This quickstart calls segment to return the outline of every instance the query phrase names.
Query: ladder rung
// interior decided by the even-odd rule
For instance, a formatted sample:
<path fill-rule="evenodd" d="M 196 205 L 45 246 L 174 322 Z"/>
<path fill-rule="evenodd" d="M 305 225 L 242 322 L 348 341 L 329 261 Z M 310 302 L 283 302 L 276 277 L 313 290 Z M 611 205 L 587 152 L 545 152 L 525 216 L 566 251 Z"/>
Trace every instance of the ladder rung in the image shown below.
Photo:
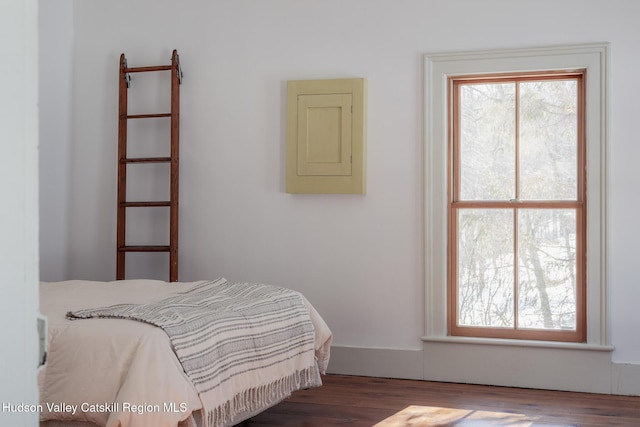
<path fill-rule="evenodd" d="M 169 201 L 149 201 L 145 202 L 125 202 L 120 205 L 123 207 L 167 207 L 171 206 L 171 202 Z"/>
<path fill-rule="evenodd" d="M 122 246 L 117 249 L 121 252 L 170 252 L 170 246 L 164 246 L 142 245 L 137 246 Z"/>
<path fill-rule="evenodd" d="M 161 66 L 154 66 L 138 67 L 124 68 L 123 72 L 128 73 L 144 72 L 157 71 L 161 71 L 170 70 L 172 69 L 172 65 L 165 65 Z"/>
<path fill-rule="evenodd" d="M 162 113 L 158 114 L 148 114 L 128 115 L 124 117 L 127 119 L 132 119 L 151 118 L 170 117 L 173 115 L 170 113 Z"/>
<path fill-rule="evenodd" d="M 128 158 L 120 159 L 121 163 L 167 163 L 171 162 L 171 157 L 154 157 L 152 158 Z"/>

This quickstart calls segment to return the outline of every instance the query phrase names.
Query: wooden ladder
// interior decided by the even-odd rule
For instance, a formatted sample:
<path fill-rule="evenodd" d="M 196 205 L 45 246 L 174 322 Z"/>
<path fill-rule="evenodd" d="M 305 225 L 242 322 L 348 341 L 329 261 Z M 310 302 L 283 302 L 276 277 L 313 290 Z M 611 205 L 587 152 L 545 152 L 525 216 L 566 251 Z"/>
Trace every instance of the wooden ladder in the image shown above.
<path fill-rule="evenodd" d="M 174 282 L 178 280 L 178 237 L 179 155 L 180 85 L 182 81 L 182 72 L 177 51 L 173 50 L 171 61 L 171 65 L 140 67 L 128 68 L 126 58 L 123 52 L 120 57 L 119 92 L 118 162 L 118 178 L 117 195 L 118 199 L 117 218 L 117 247 L 116 280 L 125 280 L 125 264 L 127 252 L 169 252 L 169 281 Z M 157 71 L 171 71 L 171 113 L 128 115 L 128 90 L 131 80 L 130 73 L 156 72 Z M 170 118 L 171 122 L 170 131 L 170 157 L 146 157 L 128 158 L 127 153 L 127 138 L 128 120 L 135 119 L 156 119 L 159 118 Z M 127 208 L 140 208 L 142 207 L 169 207 L 169 245 L 158 246 L 152 245 L 126 245 L 126 232 Z M 170 165 L 170 193 L 168 201 L 127 201 L 127 165 L 149 163 L 165 163 Z"/>

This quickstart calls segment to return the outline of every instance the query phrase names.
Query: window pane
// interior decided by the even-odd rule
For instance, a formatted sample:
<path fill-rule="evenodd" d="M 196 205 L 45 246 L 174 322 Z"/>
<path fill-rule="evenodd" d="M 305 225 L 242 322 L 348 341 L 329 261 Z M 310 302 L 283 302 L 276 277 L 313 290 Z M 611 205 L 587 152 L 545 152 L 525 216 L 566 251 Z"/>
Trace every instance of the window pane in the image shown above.
<path fill-rule="evenodd" d="M 459 211 L 458 268 L 458 325 L 465 326 L 513 327 L 514 295 L 514 218 L 512 209 L 465 209 Z"/>
<path fill-rule="evenodd" d="M 515 83 L 497 83 L 493 84 L 472 84 L 460 86 L 460 196 L 461 200 L 506 200 L 515 198 Z"/>
<path fill-rule="evenodd" d="M 566 209 L 551 210 L 535 209 L 521 209 L 518 213 L 518 313 L 518 328 L 553 329 L 576 330 L 576 210 Z"/>
<path fill-rule="evenodd" d="M 577 200 L 577 80 L 559 80 L 557 81 L 520 82 L 520 199 L 539 200 Z"/>

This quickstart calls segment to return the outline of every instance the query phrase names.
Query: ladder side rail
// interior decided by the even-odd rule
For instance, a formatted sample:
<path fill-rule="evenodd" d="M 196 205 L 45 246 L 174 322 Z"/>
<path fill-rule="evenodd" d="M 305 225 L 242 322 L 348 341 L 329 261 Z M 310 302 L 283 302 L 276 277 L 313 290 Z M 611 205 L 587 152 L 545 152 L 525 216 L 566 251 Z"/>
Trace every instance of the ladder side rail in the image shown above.
<path fill-rule="evenodd" d="M 182 75 L 177 50 L 173 50 L 172 56 L 171 73 L 171 140 L 170 193 L 170 228 L 169 232 L 170 248 L 169 259 L 170 257 L 169 273 L 171 282 L 178 281 L 178 239 L 179 195 L 179 137 L 180 109 L 180 86 Z"/>
<path fill-rule="evenodd" d="M 117 214 L 117 241 L 116 248 L 117 252 L 116 269 L 116 280 L 123 280 L 125 277 L 125 261 L 126 253 L 120 249 L 126 245 L 126 208 L 124 204 L 126 201 L 126 182 L 127 164 L 123 161 L 127 155 L 127 123 L 128 91 L 126 67 L 126 59 L 123 52 L 120 57 L 119 84 L 119 114 L 118 137 L 118 173 L 117 196 L 118 201 Z"/>

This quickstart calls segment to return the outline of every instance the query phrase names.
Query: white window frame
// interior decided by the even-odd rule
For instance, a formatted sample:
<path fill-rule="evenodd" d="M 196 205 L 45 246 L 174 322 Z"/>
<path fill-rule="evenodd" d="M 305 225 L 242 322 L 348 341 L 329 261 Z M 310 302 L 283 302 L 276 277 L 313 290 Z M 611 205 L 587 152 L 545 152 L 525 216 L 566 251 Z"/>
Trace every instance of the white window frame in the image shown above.
<path fill-rule="evenodd" d="M 491 51 L 433 54 L 426 54 L 424 61 L 425 143 L 424 147 L 425 233 L 424 237 L 425 259 L 425 342 L 455 342 L 543 347 L 564 347 L 573 349 L 610 350 L 607 331 L 607 215 L 606 179 L 607 169 L 607 86 L 608 43 Z M 447 176 L 450 172 L 447 161 L 448 129 L 448 110 L 447 77 L 476 74 L 513 73 L 530 71 L 570 70 L 586 69 L 586 151 L 587 173 L 587 260 L 586 273 L 587 343 L 525 342 L 518 340 L 455 337 L 447 336 Z"/>

